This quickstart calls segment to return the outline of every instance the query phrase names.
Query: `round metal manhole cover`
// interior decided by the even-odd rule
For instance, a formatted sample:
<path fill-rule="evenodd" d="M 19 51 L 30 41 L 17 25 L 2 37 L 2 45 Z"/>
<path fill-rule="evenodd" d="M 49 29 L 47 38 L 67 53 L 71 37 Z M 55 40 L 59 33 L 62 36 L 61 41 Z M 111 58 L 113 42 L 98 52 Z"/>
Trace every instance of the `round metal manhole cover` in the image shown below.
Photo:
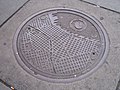
<path fill-rule="evenodd" d="M 32 16 L 25 21 L 23 23 L 18 29 L 16 33 L 15 34 L 14 40 L 14 44 L 13 44 L 15 55 L 19 64 L 28 72 L 37 78 L 53 82 L 70 82 L 84 78 L 92 73 L 102 65 L 107 55 L 109 47 L 109 44 L 108 37 L 103 27 L 100 22 L 94 18 L 80 11 L 72 9 L 58 8 L 56 9 L 52 9 L 43 11 L 36 14 Z"/>

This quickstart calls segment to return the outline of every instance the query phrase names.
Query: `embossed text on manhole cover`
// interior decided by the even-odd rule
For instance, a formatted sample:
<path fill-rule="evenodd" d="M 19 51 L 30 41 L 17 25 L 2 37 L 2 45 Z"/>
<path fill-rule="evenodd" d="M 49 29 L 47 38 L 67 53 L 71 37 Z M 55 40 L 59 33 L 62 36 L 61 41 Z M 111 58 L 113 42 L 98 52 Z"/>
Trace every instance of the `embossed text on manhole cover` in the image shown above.
<path fill-rule="evenodd" d="M 35 14 L 22 23 L 15 34 L 13 48 L 14 48 L 14 52 L 18 62 L 21 66 L 24 69 L 29 73 L 34 76 L 40 79 L 49 81 L 54 82 L 70 82 L 84 78 L 92 73 L 102 65 L 107 55 L 109 46 L 109 43 L 107 35 L 103 27 L 100 22 L 91 16 L 88 15 L 80 11 L 72 9 L 58 8 L 56 9 L 52 9 L 39 12 Z"/>

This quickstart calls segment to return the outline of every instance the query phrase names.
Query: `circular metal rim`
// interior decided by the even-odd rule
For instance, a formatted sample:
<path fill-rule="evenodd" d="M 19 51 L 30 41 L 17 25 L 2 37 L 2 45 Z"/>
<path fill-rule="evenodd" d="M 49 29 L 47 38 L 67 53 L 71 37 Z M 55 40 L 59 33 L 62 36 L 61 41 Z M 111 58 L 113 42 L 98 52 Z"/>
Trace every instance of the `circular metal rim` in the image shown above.
<path fill-rule="evenodd" d="M 39 79 L 44 80 L 48 82 L 57 83 L 68 83 L 80 80 L 87 77 L 92 74 L 94 73 L 92 72 L 94 72 L 102 66 L 106 59 L 108 55 L 109 51 L 109 43 L 110 43 L 108 35 L 105 29 L 101 23 L 100 21 L 99 21 L 94 17 L 88 14 L 83 12 L 84 11 L 68 8 L 51 8 L 53 9 L 48 9 L 40 11 L 41 12 L 36 13 L 29 17 L 24 21 L 22 23 L 18 28 L 15 33 L 13 39 L 13 46 L 12 44 L 13 51 L 15 55 L 15 59 L 16 58 L 19 65 L 27 72 L 31 75 Z M 84 74 L 80 76 L 74 78 L 66 79 L 54 79 L 42 76 L 43 75 L 35 75 L 33 71 L 28 68 L 22 61 L 18 54 L 17 49 L 16 43 L 19 32 L 24 25 L 32 18 L 39 14 L 49 11 L 50 11 L 53 10 L 67 10 L 77 12 L 77 13 L 81 13 L 85 15 L 89 18 L 93 20 L 96 24 L 98 24 L 102 31 L 105 39 L 106 44 L 103 56 L 100 61 L 96 66 L 95 68 Z"/>

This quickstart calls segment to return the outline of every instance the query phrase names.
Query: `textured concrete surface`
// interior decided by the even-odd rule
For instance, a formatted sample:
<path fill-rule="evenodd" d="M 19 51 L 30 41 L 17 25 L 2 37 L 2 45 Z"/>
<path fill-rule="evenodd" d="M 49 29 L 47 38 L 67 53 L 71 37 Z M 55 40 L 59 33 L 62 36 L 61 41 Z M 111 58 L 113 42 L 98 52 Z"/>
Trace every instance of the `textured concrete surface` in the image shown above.
<path fill-rule="evenodd" d="M 83 0 L 97 5 L 98 5 L 112 10 L 120 12 L 120 0 Z"/>
<path fill-rule="evenodd" d="M 0 78 L 5 81 L 9 84 L 14 86 L 17 90 L 116 90 L 120 76 L 120 42 L 119 38 L 120 34 L 120 14 L 104 9 L 90 5 L 86 3 L 82 2 L 78 0 L 32 0 L 29 2 L 20 10 L 7 22 L 0 28 Z M 81 10 L 93 16 L 99 20 L 104 26 L 109 36 L 110 40 L 110 51 L 107 59 L 103 66 L 94 73 L 88 77 L 82 80 L 71 83 L 63 84 L 65 83 L 53 83 L 47 82 L 37 79 L 34 77 L 30 75 L 20 67 L 15 58 L 13 53 L 12 44 L 13 37 L 16 30 L 23 21 L 30 16 L 35 13 L 44 9 L 50 8 L 53 7 L 63 7 L 72 8 L 76 9 Z"/>
<path fill-rule="evenodd" d="M 0 25 L 1 25 L 13 14 L 27 1 L 29 0 L 0 0 Z"/>
<path fill-rule="evenodd" d="M 0 83 L 0 90 L 12 90 L 10 89 L 6 86 L 4 84 Z"/>

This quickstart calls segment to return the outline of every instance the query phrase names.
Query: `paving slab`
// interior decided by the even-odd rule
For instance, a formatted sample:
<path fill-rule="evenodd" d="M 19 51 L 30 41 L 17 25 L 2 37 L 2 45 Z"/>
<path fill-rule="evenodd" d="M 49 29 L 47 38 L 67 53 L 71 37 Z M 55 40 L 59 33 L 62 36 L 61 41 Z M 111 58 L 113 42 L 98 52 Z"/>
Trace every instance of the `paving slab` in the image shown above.
<path fill-rule="evenodd" d="M 0 90 L 12 90 L 3 84 L 1 83 L 0 83 Z"/>
<path fill-rule="evenodd" d="M 20 90 L 115 90 L 118 84 L 118 83 L 120 76 L 120 54 L 119 56 L 120 50 L 120 42 L 119 38 L 120 34 L 120 14 L 104 9 L 82 2 L 78 0 L 32 0 L 29 2 L 20 10 L 7 22 L 0 28 L 0 75 L 0 79 L 1 79 L 5 81 L 11 85 L 13 85 L 15 89 Z M 99 20 L 102 23 L 106 30 L 109 36 L 110 42 L 110 51 L 107 59 L 100 69 L 99 69 L 94 73 L 88 77 L 79 81 L 76 81 L 72 83 L 52 83 L 40 80 L 32 76 L 22 69 L 19 64 L 18 64 L 14 55 L 12 46 L 13 42 L 13 37 L 15 33 L 15 32 L 21 23 L 27 18 L 33 14 L 38 12 L 49 8 L 53 8 L 54 7 L 58 7 L 71 8 L 84 11 L 85 12 L 93 16 Z"/>
<path fill-rule="evenodd" d="M 24 3 L 28 1 L 29 0 L 0 0 L 0 27 L 10 16 L 11 18 L 11 14 L 12 16 Z"/>
<path fill-rule="evenodd" d="M 104 7 L 115 11 L 120 12 L 120 0 L 82 0 L 84 1 L 88 1 L 86 2 L 92 3 L 96 5 Z"/>

